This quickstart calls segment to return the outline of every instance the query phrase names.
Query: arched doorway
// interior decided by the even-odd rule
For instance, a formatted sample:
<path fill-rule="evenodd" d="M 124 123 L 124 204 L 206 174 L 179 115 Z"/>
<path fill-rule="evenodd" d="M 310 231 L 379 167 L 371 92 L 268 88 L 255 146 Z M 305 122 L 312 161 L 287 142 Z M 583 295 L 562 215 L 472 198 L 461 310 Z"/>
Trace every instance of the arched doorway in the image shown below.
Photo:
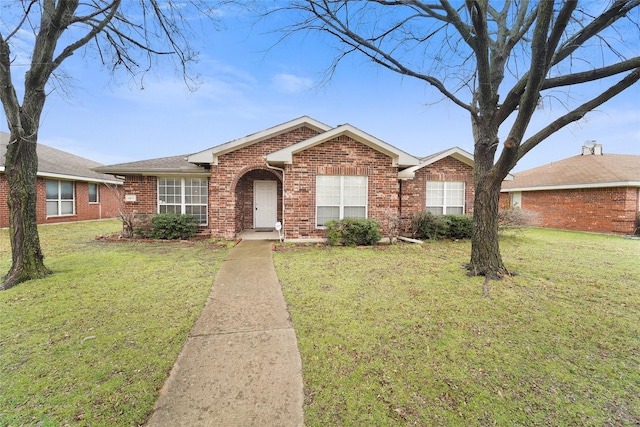
<path fill-rule="evenodd" d="M 282 181 L 277 172 L 269 169 L 254 169 L 245 173 L 238 181 L 235 190 L 235 223 L 236 233 L 249 229 L 260 230 L 270 230 L 274 228 L 276 221 L 282 221 Z"/>

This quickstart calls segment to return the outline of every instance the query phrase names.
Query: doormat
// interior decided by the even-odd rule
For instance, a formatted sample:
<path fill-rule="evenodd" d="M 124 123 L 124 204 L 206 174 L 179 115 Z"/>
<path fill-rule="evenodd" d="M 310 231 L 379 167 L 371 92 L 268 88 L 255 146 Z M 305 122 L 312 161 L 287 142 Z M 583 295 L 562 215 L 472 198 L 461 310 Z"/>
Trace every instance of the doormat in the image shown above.
<path fill-rule="evenodd" d="M 272 228 L 256 228 L 255 230 L 254 228 L 254 232 L 271 232 L 275 230 Z"/>

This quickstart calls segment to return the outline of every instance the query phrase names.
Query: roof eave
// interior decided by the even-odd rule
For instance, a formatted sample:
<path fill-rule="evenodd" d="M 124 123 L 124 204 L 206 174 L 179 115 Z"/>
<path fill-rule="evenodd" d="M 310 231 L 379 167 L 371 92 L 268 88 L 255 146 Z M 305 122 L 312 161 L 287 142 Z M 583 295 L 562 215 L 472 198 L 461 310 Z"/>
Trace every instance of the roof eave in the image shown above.
<path fill-rule="evenodd" d="M 156 168 L 134 169 L 119 169 L 106 167 L 93 169 L 97 172 L 115 175 L 132 176 L 130 175 L 153 176 L 170 175 L 193 176 L 201 176 L 206 177 L 210 176 L 210 172 L 206 170 L 195 170 L 179 168 L 181 169 Z"/>
<path fill-rule="evenodd" d="M 259 132 L 245 136 L 191 155 L 187 157 L 187 162 L 198 164 L 210 164 L 217 165 L 218 157 L 223 155 L 287 132 L 305 125 L 321 133 L 332 129 L 331 127 L 307 116 L 301 117 Z"/>
<path fill-rule="evenodd" d="M 500 192 L 513 192 L 536 191 L 562 190 L 573 189 L 607 188 L 618 187 L 640 187 L 640 181 L 620 181 L 622 182 L 599 183 L 568 184 L 555 185 L 520 187 L 506 188 L 502 188 Z"/>
<path fill-rule="evenodd" d="M 391 157 L 393 166 L 398 167 L 408 167 L 416 165 L 420 162 L 418 159 L 370 135 L 369 135 L 350 125 L 346 124 L 333 129 L 275 152 L 267 154 L 264 159 L 270 164 L 291 164 L 293 161 L 293 155 L 341 136 L 345 135 L 373 149 Z"/>

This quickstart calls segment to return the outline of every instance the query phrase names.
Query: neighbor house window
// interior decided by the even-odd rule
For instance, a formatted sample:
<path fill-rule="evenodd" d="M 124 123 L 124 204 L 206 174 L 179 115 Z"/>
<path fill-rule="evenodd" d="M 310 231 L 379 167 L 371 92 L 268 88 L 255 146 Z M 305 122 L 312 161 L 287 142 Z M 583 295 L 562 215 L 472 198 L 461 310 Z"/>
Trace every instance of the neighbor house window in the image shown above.
<path fill-rule="evenodd" d="M 426 210 L 436 215 L 449 214 L 463 214 L 465 203 L 465 182 L 459 182 L 433 181 L 428 181 L 426 188 Z"/>
<path fill-rule="evenodd" d="M 325 225 L 327 221 L 348 218 L 367 218 L 367 176 L 316 176 L 316 222 L 317 226 L 321 227 Z"/>
<path fill-rule="evenodd" d="M 203 178 L 158 178 L 158 213 L 189 214 L 195 216 L 201 225 L 207 225 L 207 210 L 208 202 L 207 179 Z"/>
<path fill-rule="evenodd" d="M 511 208 L 522 208 L 522 193 L 520 192 L 511 192 L 510 195 L 510 204 Z"/>
<path fill-rule="evenodd" d="M 88 199 L 89 203 L 98 203 L 99 199 L 99 192 L 98 188 L 99 188 L 97 183 L 88 183 Z"/>
<path fill-rule="evenodd" d="M 47 217 L 56 216 L 72 215 L 75 214 L 74 185 L 73 181 L 55 180 L 46 180 L 46 211 Z"/>

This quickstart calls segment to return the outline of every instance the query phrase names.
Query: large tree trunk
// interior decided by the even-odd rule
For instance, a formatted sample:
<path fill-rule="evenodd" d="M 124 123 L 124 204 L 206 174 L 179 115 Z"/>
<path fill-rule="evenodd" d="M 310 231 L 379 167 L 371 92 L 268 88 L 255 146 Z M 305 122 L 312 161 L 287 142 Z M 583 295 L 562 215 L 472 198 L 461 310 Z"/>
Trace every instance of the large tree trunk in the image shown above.
<path fill-rule="evenodd" d="M 469 274 L 485 276 L 491 279 L 497 279 L 508 273 L 503 263 L 499 248 L 498 233 L 498 218 L 499 198 L 502 179 L 494 167 L 494 158 L 498 143 L 497 129 L 488 128 L 486 123 L 472 120 L 475 141 L 474 160 L 474 184 L 475 190 L 471 258 L 468 266 Z"/>
<path fill-rule="evenodd" d="M 37 130 L 29 129 L 24 138 L 12 130 L 11 135 L 11 142 L 7 148 L 5 167 L 5 172 L 9 187 L 9 194 L 8 201 L 10 216 L 10 237 L 12 252 L 12 265 L 2 284 L 0 284 L 0 290 L 8 289 L 24 281 L 37 278 L 41 278 L 52 272 L 44 265 L 37 227 L 36 208 L 37 193 L 36 188 L 36 179 L 38 159 L 36 150 Z"/>
<path fill-rule="evenodd" d="M 474 225 L 472 237 L 471 259 L 468 267 L 470 274 L 486 276 L 492 279 L 497 279 L 505 275 L 507 272 L 502 260 L 499 248 L 498 231 L 498 208 L 500 185 L 496 185 L 486 179 L 476 184 L 475 192 L 473 223 Z"/>

